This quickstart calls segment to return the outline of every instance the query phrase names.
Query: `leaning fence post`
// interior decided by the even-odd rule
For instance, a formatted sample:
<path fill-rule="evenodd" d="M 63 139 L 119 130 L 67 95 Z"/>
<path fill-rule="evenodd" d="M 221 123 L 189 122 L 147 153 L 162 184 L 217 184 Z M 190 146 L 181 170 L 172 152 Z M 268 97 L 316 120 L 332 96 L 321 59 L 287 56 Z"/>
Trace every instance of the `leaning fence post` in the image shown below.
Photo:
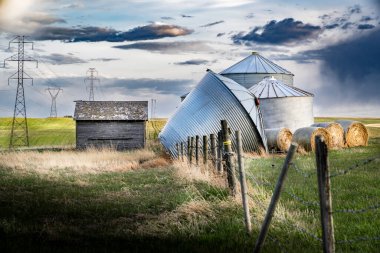
<path fill-rule="evenodd" d="M 195 156 L 196 164 L 198 167 L 199 163 L 199 137 L 200 136 L 196 135 L 195 140 Z"/>
<path fill-rule="evenodd" d="M 208 140 L 207 135 L 204 135 L 203 138 L 203 164 L 206 171 L 207 171 L 208 167 L 207 169 L 208 161 Z"/>
<path fill-rule="evenodd" d="M 183 163 L 184 160 L 184 144 L 182 141 L 180 145 L 181 149 L 181 159 Z"/>
<path fill-rule="evenodd" d="M 211 150 L 211 155 L 212 163 L 215 169 L 216 165 L 216 141 L 215 134 L 210 134 Z"/>
<path fill-rule="evenodd" d="M 217 157 L 217 168 L 216 166 L 218 173 L 222 174 L 221 173 L 223 172 L 222 159 L 223 146 L 222 135 L 221 131 L 219 131 L 218 134 L 218 140 Z"/>
<path fill-rule="evenodd" d="M 335 253 L 335 245 L 334 232 L 332 212 L 332 200 L 330 178 L 328 158 L 328 150 L 327 146 L 323 137 L 319 135 L 315 137 L 316 151 L 316 158 L 317 168 L 318 182 L 320 202 L 321 222 L 322 228 L 323 250 L 324 253 Z"/>
<path fill-rule="evenodd" d="M 276 206 L 278 202 L 283 186 L 283 184 L 286 178 L 289 166 L 290 163 L 298 146 L 298 144 L 294 143 L 292 143 L 289 149 L 284 163 L 280 174 L 275 188 L 272 196 L 270 204 L 260 231 L 260 233 L 257 239 L 254 250 L 254 253 L 259 253 L 261 250 L 265 241 L 271 221 L 275 211 Z"/>
<path fill-rule="evenodd" d="M 251 223 L 249 205 L 247 195 L 247 186 L 246 182 L 245 173 L 244 162 L 242 158 L 243 151 L 242 146 L 241 134 L 240 130 L 238 130 L 234 133 L 236 133 L 237 149 L 238 162 L 240 178 L 241 192 L 242 196 L 242 200 L 245 218 L 245 222 L 248 234 L 250 234 L 252 229 L 251 227 Z"/>
<path fill-rule="evenodd" d="M 229 189 L 230 187 L 231 193 L 234 197 L 236 193 L 236 180 L 233 165 L 232 159 L 232 155 L 233 155 L 231 142 L 230 135 L 226 120 L 222 120 L 221 122 L 222 130 L 222 136 L 224 148 L 225 162 L 227 174 L 227 178 Z"/>

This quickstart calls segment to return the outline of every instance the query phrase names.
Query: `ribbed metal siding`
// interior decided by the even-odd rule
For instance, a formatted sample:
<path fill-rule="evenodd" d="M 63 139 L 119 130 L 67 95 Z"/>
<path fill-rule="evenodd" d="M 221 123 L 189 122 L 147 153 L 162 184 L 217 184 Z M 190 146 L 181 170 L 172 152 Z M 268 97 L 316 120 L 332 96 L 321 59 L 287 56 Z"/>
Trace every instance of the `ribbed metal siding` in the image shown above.
<path fill-rule="evenodd" d="M 284 127 L 288 128 L 293 132 L 299 128 L 309 126 L 314 123 L 313 110 L 313 97 L 309 96 L 307 97 L 292 97 L 274 98 L 260 99 L 260 108 L 262 113 L 264 126 L 266 128 L 280 128 Z"/>
<path fill-rule="evenodd" d="M 240 84 L 246 88 L 249 88 L 263 80 L 265 77 L 272 76 L 286 84 L 290 86 L 293 86 L 293 75 L 289 74 L 269 73 L 231 73 L 227 74 L 221 74 L 231 79 Z"/>
<path fill-rule="evenodd" d="M 220 120 L 226 119 L 233 133 L 236 130 L 242 130 L 243 148 L 246 151 L 254 151 L 258 152 L 262 149 L 266 150 L 266 141 L 263 127 L 259 116 L 258 109 L 254 104 L 254 98 L 250 92 L 243 87 L 233 81 L 209 71 L 194 90 L 185 99 L 175 113 L 167 123 L 159 136 L 161 142 L 172 156 L 177 156 L 176 143 L 182 142 L 186 142 L 188 136 L 216 134 L 221 129 Z M 233 137 L 233 146 L 235 144 Z"/>

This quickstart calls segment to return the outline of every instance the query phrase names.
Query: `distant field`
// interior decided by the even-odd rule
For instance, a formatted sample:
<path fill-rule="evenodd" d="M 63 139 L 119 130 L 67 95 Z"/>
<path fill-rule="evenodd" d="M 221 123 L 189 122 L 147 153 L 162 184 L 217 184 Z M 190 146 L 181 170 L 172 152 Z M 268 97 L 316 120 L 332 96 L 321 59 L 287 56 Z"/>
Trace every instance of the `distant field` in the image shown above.
<path fill-rule="evenodd" d="M 70 147 L 75 147 L 75 121 L 71 118 L 30 118 L 28 120 L 30 139 L 30 146 L 33 147 L 63 147 L 61 146 Z M 159 118 L 155 119 L 152 119 L 147 122 L 147 139 L 156 139 L 159 133 L 165 125 L 168 120 L 165 118 Z M 0 148 L 7 148 L 9 144 L 9 135 L 11 127 L 11 118 L 0 118 Z M 357 120 L 365 124 L 380 124 L 380 118 L 344 118 L 322 117 L 315 118 L 315 122 L 320 122 L 333 121 L 339 119 Z M 380 128 L 368 127 L 370 133 L 375 133 L 380 130 Z"/>
<path fill-rule="evenodd" d="M 63 147 L 75 147 L 75 121 L 71 118 L 29 118 L 28 121 L 30 140 L 30 147 Z M 11 128 L 12 118 L 0 118 L 0 149 L 8 148 L 9 142 L 9 137 Z M 156 139 L 159 133 L 166 123 L 166 119 L 157 118 L 147 121 L 147 139 Z"/>

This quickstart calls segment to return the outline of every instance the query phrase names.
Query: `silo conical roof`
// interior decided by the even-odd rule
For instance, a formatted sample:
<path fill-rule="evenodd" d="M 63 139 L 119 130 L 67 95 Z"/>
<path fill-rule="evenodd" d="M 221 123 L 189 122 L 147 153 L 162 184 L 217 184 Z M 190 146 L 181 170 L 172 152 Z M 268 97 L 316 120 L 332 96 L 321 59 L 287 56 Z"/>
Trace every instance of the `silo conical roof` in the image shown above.
<path fill-rule="evenodd" d="M 297 97 L 314 96 L 313 94 L 295 87 L 292 87 L 287 85 L 281 81 L 276 79 L 273 77 L 267 77 L 257 84 L 254 85 L 250 88 L 249 89 L 256 97 L 261 98 L 268 98 L 293 97 Z"/>
<path fill-rule="evenodd" d="M 281 67 L 273 62 L 262 56 L 256 52 L 251 52 L 253 53 L 239 62 L 222 71 L 220 74 L 224 75 L 225 74 L 283 74 L 294 75 L 289 71 Z"/>

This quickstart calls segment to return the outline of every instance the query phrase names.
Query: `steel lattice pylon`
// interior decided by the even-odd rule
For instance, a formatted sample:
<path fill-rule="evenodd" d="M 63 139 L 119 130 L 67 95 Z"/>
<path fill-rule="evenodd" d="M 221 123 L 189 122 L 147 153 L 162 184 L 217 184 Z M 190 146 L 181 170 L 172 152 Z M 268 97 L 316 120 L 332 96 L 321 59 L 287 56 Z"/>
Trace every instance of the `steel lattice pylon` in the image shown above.
<path fill-rule="evenodd" d="M 18 43 L 18 53 L 4 60 L 4 68 L 6 61 L 18 61 L 18 71 L 9 77 L 8 82 L 8 86 L 11 80 L 17 80 L 17 87 L 15 103 L 11 131 L 9 147 L 11 149 L 16 147 L 25 146 L 29 146 L 29 140 L 27 119 L 26 110 L 25 100 L 24 85 L 24 80 L 28 79 L 32 81 L 33 86 L 33 79 L 29 75 L 24 72 L 24 61 L 35 61 L 38 68 L 38 62 L 31 57 L 24 54 L 24 48 L 25 44 L 30 43 L 32 44 L 32 50 L 33 48 L 33 43 L 31 42 L 25 41 L 25 36 L 17 36 L 9 42 L 9 49 L 12 43 Z"/>
<path fill-rule="evenodd" d="M 98 71 L 94 68 L 89 68 L 86 73 L 87 77 L 84 80 L 85 84 L 87 82 L 89 82 L 89 88 L 88 86 L 89 92 L 89 101 L 94 101 L 94 81 L 100 82 L 101 81 L 97 78 L 98 74 Z M 95 75 L 96 73 L 96 77 Z"/>
<path fill-rule="evenodd" d="M 57 117 L 56 100 L 59 94 L 59 92 L 64 91 L 60 88 L 49 88 L 45 90 L 48 91 L 51 97 L 52 101 L 50 113 L 50 117 L 56 118 Z"/>

